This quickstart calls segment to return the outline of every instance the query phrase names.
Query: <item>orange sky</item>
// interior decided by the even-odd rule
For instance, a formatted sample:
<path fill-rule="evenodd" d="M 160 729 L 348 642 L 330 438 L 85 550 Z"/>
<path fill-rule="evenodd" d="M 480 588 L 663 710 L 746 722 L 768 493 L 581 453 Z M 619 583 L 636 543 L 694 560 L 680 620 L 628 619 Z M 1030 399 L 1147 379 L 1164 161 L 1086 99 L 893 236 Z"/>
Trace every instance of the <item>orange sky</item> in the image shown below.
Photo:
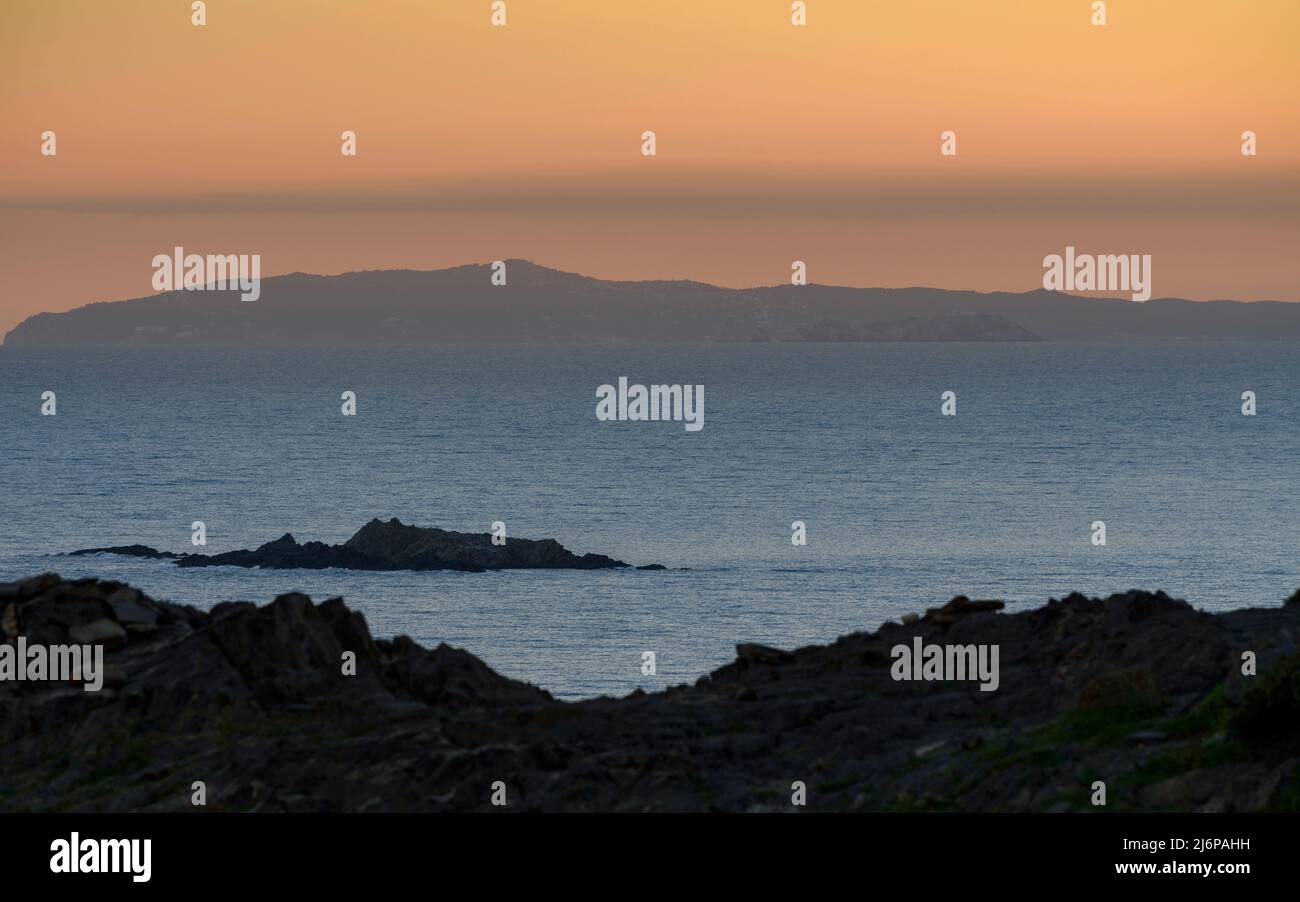
<path fill-rule="evenodd" d="M 808 26 L 791 27 L 789 0 L 507 0 L 508 26 L 490 25 L 490 0 L 209 0 L 206 27 L 190 25 L 190 0 L 2 0 L 0 9 L 0 331 L 33 312 L 150 293 L 151 258 L 177 244 L 200 253 L 261 253 L 264 274 L 404 266 L 422 268 L 515 257 L 610 278 L 686 277 L 739 286 L 783 281 L 794 258 L 807 261 L 813 282 L 1025 290 L 1041 283 L 1041 258 L 1072 243 L 1084 251 L 1152 254 L 1156 295 L 1300 299 L 1300 4 L 1294 0 L 1109 0 L 1106 27 L 1090 25 L 1090 0 L 808 0 Z M 40 134 L 50 128 L 59 136 L 57 157 L 40 155 Z M 1239 134 L 1258 132 L 1259 156 L 1242 157 Z M 358 156 L 339 154 L 339 132 L 357 132 Z M 640 156 L 640 133 L 658 134 L 658 157 Z M 939 134 L 957 132 L 958 156 L 941 157 Z"/>

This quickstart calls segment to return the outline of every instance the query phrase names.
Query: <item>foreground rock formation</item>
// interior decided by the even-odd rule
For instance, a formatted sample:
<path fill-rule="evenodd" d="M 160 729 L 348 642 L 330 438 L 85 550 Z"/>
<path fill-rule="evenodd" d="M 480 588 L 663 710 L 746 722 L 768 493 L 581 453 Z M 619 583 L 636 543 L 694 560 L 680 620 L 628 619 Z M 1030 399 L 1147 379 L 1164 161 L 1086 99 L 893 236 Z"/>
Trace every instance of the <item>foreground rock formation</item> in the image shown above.
<path fill-rule="evenodd" d="M 479 572 L 500 569 L 602 569 L 630 567 L 626 563 L 604 555 L 590 553 L 579 556 L 569 551 L 553 539 L 535 540 L 510 537 L 504 545 L 493 545 L 489 533 L 473 534 L 407 525 L 394 518 L 386 522 L 374 518 L 341 546 L 309 541 L 302 545 L 289 533 L 254 550 L 241 550 L 212 555 L 170 553 L 139 544 L 77 550 L 72 556 L 106 553 L 172 560 L 180 567 L 233 566 L 279 569 L 311 569 L 340 568 L 362 570 L 454 570 Z M 647 565 L 636 569 L 665 569 L 659 565 Z"/>
<path fill-rule="evenodd" d="M 1159 593 L 1132 592 L 1100 600 L 1077 595 L 1011 616 L 960 597 L 916 620 L 790 652 L 742 643 L 736 660 L 688 687 L 573 703 L 558 702 L 538 688 L 499 676 L 467 651 L 371 638 L 363 617 L 336 598 L 317 605 L 301 594 L 283 595 L 267 606 L 224 602 L 208 613 L 151 599 L 119 582 L 63 579 L 49 574 L 0 586 L 0 620 L 6 640 L 58 644 L 83 635 L 106 636 L 108 679 L 99 693 L 70 684 L 0 682 L 0 810 L 191 810 L 192 782 L 206 783 L 209 810 L 292 811 L 489 810 L 493 782 L 505 783 L 510 810 L 790 810 L 791 782 L 807 784 L 807 810 L 1089 810 L 1093 781 L 1106 781 L 1108 810 L 1296 810 L 1300 800 L 1300 603 L 1211 615 Z M 919 636 L 927 643 L 998 644 L 1001 668 L 999 689 L 981 693 L 974 683 L 894 681 L 889 649 Z M 1241 675 L 1244 651 L 1256 653 L 1258 676 Z M 342 674 L 344 652 L 356 654 L 356 676 Z"/>

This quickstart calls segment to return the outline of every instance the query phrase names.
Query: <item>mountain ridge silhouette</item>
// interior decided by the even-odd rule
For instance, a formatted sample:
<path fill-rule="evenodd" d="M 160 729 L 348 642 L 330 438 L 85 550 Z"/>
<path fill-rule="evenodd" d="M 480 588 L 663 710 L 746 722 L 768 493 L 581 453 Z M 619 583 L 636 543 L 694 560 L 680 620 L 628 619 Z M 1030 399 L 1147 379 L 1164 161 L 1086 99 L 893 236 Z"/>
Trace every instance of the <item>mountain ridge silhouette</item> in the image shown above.
<path fill-rule="evenodd" d="M 262 278 L 260 300 L 245 303 L 236 290 L 171 291 L 27 317 L 4 337 L 6 346 L 160 345 L 350 345 L 461 342 L 727 342 L 825 340 L 872 341 L 1148 340 L 1158 339 L 1300 340 L 1300 303 L 1285 301 L 1192 300 L 1157 297 L 1140 304 L 1124 298 L 1036 290 L 983 292 L 922 287 L 890 288 L 814 284 L 728 288 L 691 280 L 607 280 L 550 268 L 522 259 L 505 260 L 506 285 L 492 284 L 493 264 L 468 264 L 436 270 L 384 269 L 321 275 L 298 272 Z"/>

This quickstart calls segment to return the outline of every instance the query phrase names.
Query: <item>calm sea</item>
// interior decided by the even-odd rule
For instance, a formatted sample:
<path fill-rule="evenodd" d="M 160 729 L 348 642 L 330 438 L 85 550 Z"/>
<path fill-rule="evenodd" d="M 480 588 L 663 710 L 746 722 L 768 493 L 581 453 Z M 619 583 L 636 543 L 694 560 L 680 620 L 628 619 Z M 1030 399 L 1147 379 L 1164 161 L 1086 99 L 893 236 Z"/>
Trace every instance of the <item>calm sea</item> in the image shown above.
<path fill-rule="evenodd" d="M 738 640 L 790 647 L 829 640 L 965 594 L 1026 607 L 1075 590 L 1103 594 L 1135 587 L 1165 590 L 1206 609 L 1276 605 L 1300 585 L 1300 345 L 1287 343 L 953 344 L 908 345 L 455 346 L 415 349 L 0 350 L 0 579 L 53 571 L 126 580 L 156 597 L 208 607 L 222 600 L 266 601 L 287 590 L 342 597 L 366 615 L 373 633 L 465 647 L 502 672 L 571 699 L 688 682 L 731 659 Z M 282 535 L 340 543 L 373 516 L 408 522 L 483 533 L 498 519 L 513 537 L 554 537 L 571 549 L 678 568 L 665 572 L 384 573 L 176 568 L 166 562 L 55 556 L 80 547 L 136 543 L 190 552 L 190 524 L 205 521 L 209 553 L 254 546 Z M 634 382 L 704 384 L 705 427 L 688 433 L 680 423 L 598 423 L 595 388 L 621 376 Z M 345 390 L 357 392 L 358 416 L 339 414 Z M 942 392 L 956 392 L 957 416 L 940 416 Z M 57 393 L 57 416 L 40 416 L 41 394 Z M 1241 394 L 1256 392 L 1258 416 L 1241 415 Z M 807 546 L 791 544 L 791 522 L 807 523 Z M 641 675 L 642 651 L 656 652 L 657 676 Z M 1092 545 L 1090 524 L 1106 523 L 1107 545 Z"/>

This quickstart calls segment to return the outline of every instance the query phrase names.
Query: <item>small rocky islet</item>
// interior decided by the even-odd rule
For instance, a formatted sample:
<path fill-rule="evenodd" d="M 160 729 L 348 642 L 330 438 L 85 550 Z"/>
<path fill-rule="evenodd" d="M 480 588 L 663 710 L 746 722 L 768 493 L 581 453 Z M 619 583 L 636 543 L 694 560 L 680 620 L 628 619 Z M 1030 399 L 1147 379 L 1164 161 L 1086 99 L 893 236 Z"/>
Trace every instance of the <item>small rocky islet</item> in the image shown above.
<path fill-rule="evenodd" d="M 405 524 L 396 518 L 385 521 L 373 519 L 342 544 L 334 545 L 313 541 L 301 543 L 288 533 L 253 550 L 246 549 L 210 555 L 161 551 L 141 544 L 82 549 L 68 553 L 74 556 L 109 554 L 171 560 L 179 567 L 233 566 L 275 569 L 316 569 L 335 568 L 382 571 L 403 570 L 421 571 L 450 570 L 474 572 L 511 569 L 564 569 L 587 570 L 632 568 L 628 563 L 597 553 L 575 554 L 553 539 L 507 538 L 503 544 L 493 544 L 491 533 L 467 533 Z M 634 568 L 640 570 L 664 570 L 664 565 L 652 564 Z"/>
<path fill-rule="evenodd" d="M 0 808 L 13 811 L 192 811 L 192 781 L 205 782 L 208 811 L 486 811 L 498 780 L 508 791 L 507 811 L 1094 811 L 1094 784 L 1105 781 L 1107 811 L 1300 811 L 1300 594 L 1279 607 L 1207 613 L 1159 592 L 1132 591 L 1100 599 L 1074 594 L 1035 609 L 1006 614 L 996 602 L 956 598 L 919 616 L 795 651 L 741 643 L 735 659 L 692 685 L 567 703 L 532 685 L 502 676 L 466 650 L 371 636 L 364 617 L 337 598 L 317 604 L 303 594 L 283 594 L 267 605 L 226 601 L 208 611 L 153 599 L 121 582 L 42 575 L 0 585 L 3 641 L 55 645 L 91 636 L 104 647 L 104 687 L 90 693 L 74 682 L 0 682 Z M 998 690 L 985 692 L 970 682 L 921 682 L 891 679 L 891 648 L 921 639 L 926 644 L 994 644 L 1002 650 Z M 790 804 L 794 783 L 806 786 L 806 807 Z M 1243 653 L 1252 653 L 1256 669 L 1244 674 Z"/>

